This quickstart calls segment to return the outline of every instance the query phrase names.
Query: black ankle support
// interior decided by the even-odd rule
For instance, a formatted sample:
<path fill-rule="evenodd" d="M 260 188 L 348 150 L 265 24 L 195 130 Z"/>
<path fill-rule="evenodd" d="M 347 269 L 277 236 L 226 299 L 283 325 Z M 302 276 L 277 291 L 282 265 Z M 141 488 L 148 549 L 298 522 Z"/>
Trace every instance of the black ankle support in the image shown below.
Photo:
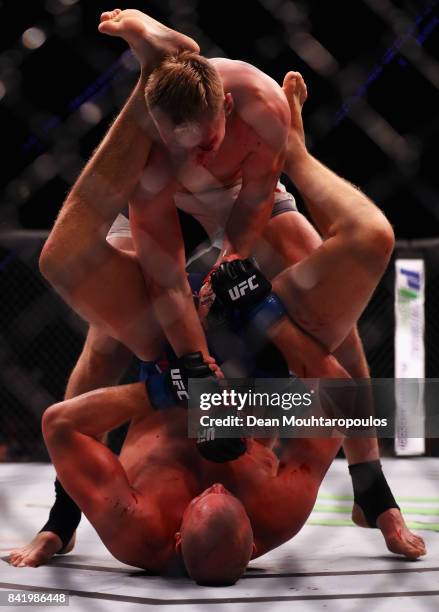
<path fill-rule="evenodd" d="M 49 513 L 49 518 L 47 522 L 40 531 L 49 531 L 55 533 L 61 540 L 63 544 L 63 548 L 67 546 L 79 524 L 81 517 L 81 512 L 79 508 L 73 500 L 69 496 L 64 489 L 57 478 L 55 481 L 55 501 Z"/>
<path fill-rule="evenodd" d="M 367 521 L 370 527 L 376 527 L 376 521 L 380 514 L 391 508 L 399 508 L 383 473 L 380 460 L 356 464 L 349 466 L 349 471 L 352 479 L 354 494 L 354 500 L 360 507 L 363 511 Z"/>

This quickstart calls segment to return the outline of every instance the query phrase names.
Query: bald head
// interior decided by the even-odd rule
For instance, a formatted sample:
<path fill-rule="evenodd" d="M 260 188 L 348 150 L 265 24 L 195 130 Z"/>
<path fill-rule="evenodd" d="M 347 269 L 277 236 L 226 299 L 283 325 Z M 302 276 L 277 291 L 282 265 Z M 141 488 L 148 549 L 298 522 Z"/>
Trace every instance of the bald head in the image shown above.
<path fill-rule="evenodd" d="M 239 500 L 224 489 L 222 485 L 216 484 L 209 488 L 200 496 L 191 502 L 185 513 L 181 528 L 181 549 L 186 568 L 189 574 L 198 584 L 209 585 L 225 585 L 234 584 L 244 572 L 253 552 L 253 533 L 249 519 L 243 506 Z"/>

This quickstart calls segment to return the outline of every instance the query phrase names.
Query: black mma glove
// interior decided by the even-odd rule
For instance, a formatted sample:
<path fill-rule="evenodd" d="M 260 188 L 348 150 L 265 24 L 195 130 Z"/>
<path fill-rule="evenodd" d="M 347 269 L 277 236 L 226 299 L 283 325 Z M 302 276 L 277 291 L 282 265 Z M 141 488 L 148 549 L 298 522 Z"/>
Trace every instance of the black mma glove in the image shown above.
<path fill-rule="evenodd" d="M 184 355 L 171 364 L 168 370 L 161 374 L 152 375 L 146 382 L 147 391 L 153 408 L 160 410 L 181 405 L 187 408 L 189 399 L 188 386 L 188 380 L 191 378 L 215 378 L 213 373 L 210 368 L 203 360 L 201 351 Z"/>
<path fill-rule="evenodd" d="M 197 448 L 199 453 L 207 460 L 218 463 L 222 463 L 232 461 L 237 459 L 245 453 L 247 449 L 246 440 L 243 438 L 215 438 L 215 427 L 211 427 L 206 429 L 200 430 L 197 441 Z"/>
<path fill-rule="evenodd" d="M 217 306 L 233 314 L 239 312 L 240 324 L 247 326 L 247 331 L 260 340 L 265 338 L 270 327 L 286 314 L 286 310 L 278 297 L 271 292 L 272 286 L 255 265 L 251 259 L 235 260 L 221 264 L 218 270 L 212 274 L 211 285 L 219 303 Z"/>
<path fill-rule="evenodd" d="M 206 363 L 205 365 L 201 352 L 187 354 L 175 361 L 165 373 L 153 375 L 146 381 L 146 385 L 150 400 L 154 408 L 160 410 L 181 405 L 187 408 L 189 399 L 188 382 L 189 378 L 211 379 L 215 382 L 216 378 Z M 203 437 L 202 431 L 198 436 L 197 447 L 201 455 L 206 459 L 216 462 L 222 462 L 234 460 L 243 454 L 246 450 L 245 440 L 237 439 L 214 439 L 211 428 L 208 436 Z"/>
<path fill-rule="evenodd" d="M 270 295 L 272 288 L 271 284 L 250 259 L 241 260 L 237 259 L 232 261 L 222 263 L 218 269 L 212 275 L 211 282 L 212 288 L 215 293 L 217 298 L 228 308 L 235 308 L 245 311 L 250 311 L 258 304 Z"/>

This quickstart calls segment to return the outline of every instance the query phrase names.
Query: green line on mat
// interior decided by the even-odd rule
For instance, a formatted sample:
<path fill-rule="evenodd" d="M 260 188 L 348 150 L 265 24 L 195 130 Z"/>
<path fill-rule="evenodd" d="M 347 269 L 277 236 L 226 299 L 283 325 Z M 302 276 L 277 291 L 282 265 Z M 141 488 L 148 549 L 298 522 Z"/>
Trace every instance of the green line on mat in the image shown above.
<path fill-rule="evenodd" d="M 345 513 L 350 514 L 352 510 L 352 506 L 332 505 L 316 505 L 313 510 L 315 512 L 341 513 Z M 426 508 L 402 507 L 401 510 L 404 514 L 410 514 L 431 516 L 435 516 L 439 515 L 439 509 L 433 508 Z"/>
<path fill-rule="evenodd" d="M 310 525 L 320 526 L 343 527 L 351 527 L 356 526 L 351 520 L 343 519 L 311 519 L 306 522 Z M 411 529 L 424 530 L 439 532 L 439 523 L 431 523 L 411 522 L 407 522 L 407 526 Z"/>
<path fill-rule="evenodd" d="M 398 496 L 398 500 L 401 501 L 412 502 L 439 503 L 439 497 L 402 497 Z M 324 494 L 319 494 L 318 499 L 340 500 L 351 501 L 354 499 L 352 495 L 346 495 Z"/>

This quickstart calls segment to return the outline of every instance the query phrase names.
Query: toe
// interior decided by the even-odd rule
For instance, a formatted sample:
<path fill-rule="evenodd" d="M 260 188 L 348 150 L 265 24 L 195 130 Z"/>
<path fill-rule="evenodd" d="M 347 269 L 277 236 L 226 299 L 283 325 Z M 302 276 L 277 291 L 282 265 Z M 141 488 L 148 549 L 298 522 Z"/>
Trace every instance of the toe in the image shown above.
<path fill-rule="evenodd" d="M 102 13 L 100 19 L 100 26 L 105 24 L 105 26 L 110 26 L 115 23 L 114 22 L 113 20 L 121 13 L 121 9 L 115 9 L 115 10 Z"/>
<path fill-rule="evenodd" d="M 106 11 L 108 12 L 103 12 L 100 17 L 100 21 L 103 22 L 108 20 L 112 18 L 112 12 L 110 11 Z"/>
<path fill-rule="evenodd" d="M 16 567 L 21 563 L 22 559 L 21 557 L 17 556 L 12 559 L 11 560 L 11 564 Z"/>
<path fill-rule="evenodd" d="M 287 93 L 294 93 L 296 87 L 297 73 L 293 72 L 288 72 L 285 76 L 283 84 L 283 87 Z"/>
<path fill-rule="evenodd" d="M 119 23 L 118 22 L 113 20 L 114 19 L 107 19 L 109 20 L 105 20 L 101 21 L 98 27 L 99 32 L 107 34 L 113 34 L 117 33 L 119 27 Z"/>

